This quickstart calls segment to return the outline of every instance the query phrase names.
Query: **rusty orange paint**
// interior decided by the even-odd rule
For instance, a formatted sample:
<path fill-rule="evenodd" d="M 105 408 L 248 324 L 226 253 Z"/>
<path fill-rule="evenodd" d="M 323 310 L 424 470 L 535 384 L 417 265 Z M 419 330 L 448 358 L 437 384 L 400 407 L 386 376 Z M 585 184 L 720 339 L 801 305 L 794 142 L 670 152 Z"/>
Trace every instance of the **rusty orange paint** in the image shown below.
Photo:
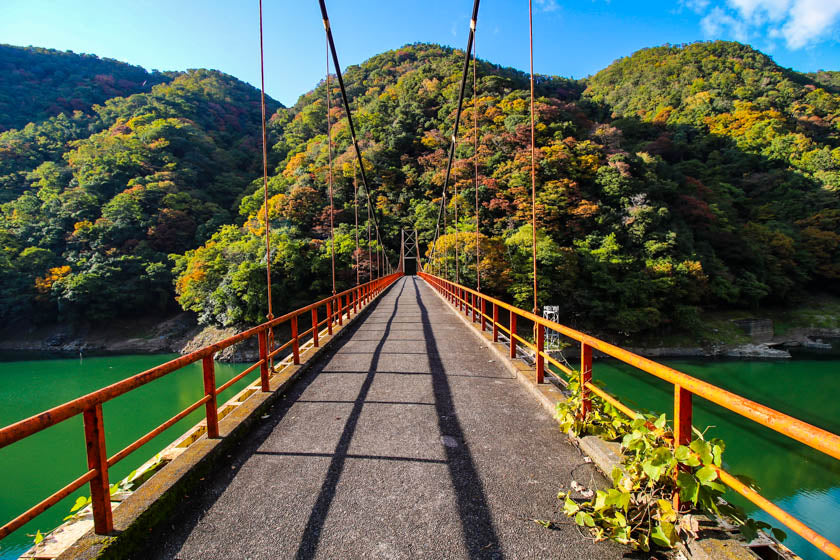
<path fill-rule="evenodd" d="M 762 509 L 805 539 L 833 559 L 840 560 L 840 548 L 821 535 L 817 533 L 800 521 L 786 512 L 753 490 L 732 475 L 720 468 L 715 468 L 721 481 Z"/>
<path fill-rule="evenodd" d="M 317 325 L 317 308 L 327 306 L 326 323 L 331 334 L 334 317 L 329 308 L 335 299 L 331 296 L 210 345 L 43 412 L 0 429 L 0 448 L 5 447 L 79 414 L 83 414 L 89 471 L 4 525 L 0 529 L 0 540 L 5 537 L 90 482 L 94 513 L 95 532 L 108 535 L 113 529 L 108 482 L 108 469 L 163 431 L 202 405 L 206 407 L 207 437 L 218 437 L 218 416 L 216 395 L 243 377 L 259 368 L 262 390 L 268 391 L 269 357 L 293 343 L 297 346 L 297 337 L 272 352 L 269 345 L 272 329 L 285 322 L 296 323 L 300 313 L 312 312 L 313 324 Z M 201 360 L 205 396 L 109 458 L 106 453 L 102 404 L 200 360 Z M 216 387 L 213 357 L 217 352 L 254 336 L 258 337 L 260 360 L 220 387 Z M 396 273 L 337 294 L 338 298 L 347 297 L 348 307 L 352 293 L 367 294 L 372 297 L 401 277 L 403 273 Z M 310 331 L 317 338 L 317 326 Z"/>
<path fill-rule="evenodd" d="M 298 325 L 297 314 L 291 318 L 291 337 L 293 356 L 293 363 L 297 365 L 300 364 L 299 342 L 298 333 Z"/>
<path fill-rule="evenodd" d="M 581 346 L 581 368 L 579 372 L 583 395 L 581 413 L 588 413 L 591 406 L 591 393 L 597 394 L 628 416 L 633 417 L 637 414 L 614 397 L 592 383 L 592 351 L 597 350 L 668 382 L 674 385 L 674 406 L 675 428 L 670 444 L 675 445 L 689 443 L 691 436 L 692 395 L 696 395 L 800 442 L 836 459 L 840 459 L 840 436 L 832 433 L 688 375 L 568 327 L 515 307 L 500 300 L 492 298 L 421 271 L 418 275 L 445 294 L 463 291 L 484 298 L 493 305 L 494 342 L 498 337 L 498 308 L 506 309 L 510 314 L 510 358 L 516 356 L 516 318 L 520 317 L 580 342 Z M 840 549 L 835 545 L 723 470 L 718 468 L 717 472 L 721 480 L 835 560 L 840 560 Z M 537 340 L 537 357 L 541 355 L 538 333 Z"/>
<path fill-rule="evenodd" d="M 583 419 L 591 412 L 591 398 L 589 395 L 590 390 L 588 388 L 592 378 L 592 347 L 585 343 L 581 343 L 581 350 L 580 382 L 582 395 L 580 415 Z"/>
<path fill-rule="evenodd" d="M 86 444 L 88 469 L 97 473 L 90 481 L 91 498 L 95 531 L 100 535 L 110 534 L 113 530 L 113 523 L 110 499 L 107 456 L 105 443 L 104 422 L 101 403 L 83 412 L 85 439 Z"/>
<path fill-rule="evenodd" d="M 207 434 L 208 438 L 218 438 L 219 434 L 218 429 L 218 420 L 216 394 L 215 373 L 213 355 L 203 357 L 203 376 L 205 395 L 210 399 L 205 403 L 206 409 L 206 416 Z"/>
<path fill-rule="evenodd" d="M 269 367 L 267 355 L 268 355 L 267 346 L 267 330 L 261 330 L 258 334 L 258 339 L 260 363 L 261 392 L 269 392 Z"/>

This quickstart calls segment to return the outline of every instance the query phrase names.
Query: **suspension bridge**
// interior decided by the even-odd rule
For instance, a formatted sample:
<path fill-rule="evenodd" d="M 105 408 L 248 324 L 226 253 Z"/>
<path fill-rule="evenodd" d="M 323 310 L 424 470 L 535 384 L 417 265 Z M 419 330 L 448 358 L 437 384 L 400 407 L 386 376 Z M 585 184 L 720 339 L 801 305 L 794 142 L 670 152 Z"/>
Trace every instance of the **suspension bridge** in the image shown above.
<path fill-rule="evenodd" d="M 525 311 L 482 292 L 479 242 L 476 246 L 476 285 L 463 285 L 457 257 L 452 271 L 437 241 L 447 231 L 449 184 L 471 60 L 475 96 L 475 39 L 480 1 L 474 2 L 434 239 L 424 253 L 415 228 L 402 229 L 397 255 L 389 255 L 357 138 L 324 0 L 320 0 L 327 45 L 327 105 L 330 100 L 330 59 L 337 79 L 369 217 L 368 248 L 375 236 L 379 248 L 363 278 L 356 203 L 356 283 L 349 290 L 336 291 L 334 266 L 330 296 L 275 318 L 271 304 L 271 269 L 267 258 L 268 314 L 266 323 L 1 429 L 0 449 L 81 414 L 87 463 L 77 478 L 0 527 L 2 539 L 85 486 L 90 489 L 89 530 L 56 556 L 60 558 L 125 557 L 148 558 L 416 557 L 473 558 L 620 558 L 630 550 L 612 542 L 595 542 L 572 522 L 564 523 L 557 491 L 577 487 L 600 488 L 607 480 L 590 459 L 558 428 L 550 412 L 571 380 L 583 387 L 579 415 L 586 417 L 594 399 L 602 399 L 632 419 L 637 413 L 597 383 L 592 353 L 600 352 L 674 386 L 673 431 L 661 434 L 666 445 L 686 445 L 691 439 L 693 398 L 701 398 L 840 460 L 839 436 L 540 316 L 537 305 L 536 240 L 533 257 L 533 309 Z M 203 397 L 121 450 L 108 449 L 102 405 L 195 362 L 202 362 Z M 108 470 L 195 410 L 204 410 L 205 419 L 167 449 L 167 464 L 131 494 L 115 499 Z M 840 549 L 719 466 L 713 467 L 719 480 L 833 558 L 840 558 Z M 222 386 L 215 379 L 213 355 L 234 344 L 256 344 L 260 359 Z M 580 363 L 573 365 L 546 350 L 547 333 L 579 346 Z M 263 142 L 266 254 L 270 254 L 264 90 L 263 85 Z M 226 403 L 218 403 L 218 394 L 249 375 L 254 382 Z M 531 65 L 532 197 L 536 189 L 533 170 L 533 61 Z M 332 169 L 332 138 L 328 112 L 328 149 Z M 332 208 L 332 173 L 327 185 Z M 262 10 L 260 5 L 261 61 L 262 57 Z M 481 229 L 476 209 L 476 237 Z"/>

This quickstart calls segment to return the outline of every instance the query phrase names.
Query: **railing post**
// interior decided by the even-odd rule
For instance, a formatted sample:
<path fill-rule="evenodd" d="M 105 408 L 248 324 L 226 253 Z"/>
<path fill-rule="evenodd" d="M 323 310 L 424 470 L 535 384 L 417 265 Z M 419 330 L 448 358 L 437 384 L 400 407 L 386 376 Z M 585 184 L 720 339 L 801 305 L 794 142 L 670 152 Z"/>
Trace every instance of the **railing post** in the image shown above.
<path fill-rule="evenodd" d="M 493 306 L 493 317 L 492 321 L 493 331 L 493 342 L 498 342 L 499 335 L 498 320 L 499 320 L 498 313 L 498 306 L 494 301 Z"/>
<path fill-rule="evenodd" d="M 591 412 L 591 398 L 589 389 L 585 385 L 591 381 L 592 375 L 592 347 L 587 344 L 582 342 L 581 349 L 581 357 L 580 380 L 581 393 L 582 397 L 580 414 L 583 419 Z"/>
<path fill-rule="evenodd" d="M 326 304 L 327 324 L 328 330 L 328 334 L 331 335 L 333 334 L 333 319 L 331 302 L 328 301 Z"/>
<path fill-rule="evenodd" d="M 339 325 L 343 325 L 343 310 L 342 297 L 339 295 L 337 298 L 337 303 L 338 321 Z"/>
<path fill-rule="evenodd" d="M 107 456 L 105 444 L 104 424 L 101 403 L 83 411 L 83 416 L 87 456 L 88 470 L 96 470 L 96 475 L 90 482 L 91 497 L 94 521 L 95 534 L 105 535 L 113 532 L 113 521 L 110 500 L 110 490 L 108 474 Z"/>
<path fill-rule="evenodd" d="M 312 333 L 313 339 L 313 347 L 319 347 L 319 329 L 318 322 L 319 324 L 317 307 L 313 307 L 311 311 L 311 320 L 313 329 Z"/>
<path fill-rule="evenodd" d="M 517 316 L 513 311 L 509 311 L 510 337 L 510 358 L 515 359 L 517 355 L 516 349 L 517 343 L 515 336 L 516 332 L 516 328 Z"/>
<path fill-rule="evenodd" d="M 687 445 L 691 442 L 692 422 L 692 393 L 676 384 L 674 387 L 674 446 Z"/>
<path fill-rule="evenodd" d="M 267 353 L 267 334 L 265 330 L 258 331 L 259 355 L 261 362 L 260 370 L 261 388 L 262 392 L 269 392 L 269 373 Z"/>
<path fill-rule="evenodd" d="M 692 422 L 692 393 L 681 387 L 682 386 L 674 384 L 674 447 L 681 445 L 689 445 L 691 440 Z M 680 500 L 679 493 L 675 492 L 673 498 L 673 504 L 676 511 L 680 510 Z M 675 478 L 680 470 L 686 470 L 686 466 L 678 465 L 678 469 L 674 474 Z"/>
<path fill-rule="evenodd" d="M 267 345 L 267 349 L 269 356 L 273 351 L 274 341 L 274 337 L 273 328 L 269 326 L 268 331 Z M 269 367 L 273 372 L 274 366 L 274 358 L 272 357 L 269 361 Z"/>
<path fill-rule="evenodd" d="M 297 315 L 293 315 L 291 319 L 291 335 L 292 339 L 293 361 L 294 365 L 300 364 L 299 346 L 298 333 L 298 324 Z"/>
<path fill-rule="evenodd" d="M 358 313 L 358 288 L 355 288 L 352 293 L 353 293 L 353 309 L 354 313 Z"/>
<path fill-rule="evenodd" d="M 482 334 L 486 329 L 486 301 L 482 296 L 480 299 L 480 318 L 481 328 Z"/>
<path fill-rule="evenodd" d="M 545 361 L 543 354 L 545 341 L 545 327 L 537 322 L 536 327 L 536 383 L 541 385 L 544 381 Z"/>
<path fill-rule="evenodd" d="M 475 294 L 471 294 L 472 312 L 472 322 L 474 323 L 478 321 L 478 307 L 477 298 Z"/>
<path fill-rule="evenodd" d="M 204 357 L 202 361 L 203 371 L 203 378 L 205 394 L 210 399 L 205 403 L 206 415 L 207 438 L 219 438 L 215 375 L 213 354 Z"/>

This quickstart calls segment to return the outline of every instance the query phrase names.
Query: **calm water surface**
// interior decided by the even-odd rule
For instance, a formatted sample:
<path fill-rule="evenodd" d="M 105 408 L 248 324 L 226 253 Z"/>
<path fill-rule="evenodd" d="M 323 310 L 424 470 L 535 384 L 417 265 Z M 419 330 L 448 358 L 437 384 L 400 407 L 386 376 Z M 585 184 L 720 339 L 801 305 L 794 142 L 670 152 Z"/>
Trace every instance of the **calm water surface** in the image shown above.
<path fill-rule="evenodd" d="M 766 429 L 695 397 L 695 425 L 726 441 L 725 464 L 732 473 L 749 475 L 758 481 L 764 495 L 836 543 L 840 541 L 840 463 Z M 790 361 L 668 361 L 668 365 L 839 434 L 840 409 L 837 390 L 840 385 L 840 361 L 798 359 Z M 174 358 L 175 355 L 132 355 L 78 359 L 14 360 L 0 355 L 0 397 L 0 427 L 14 422 Z M 4 473 L 0 493 L 0 522 L 6 522 L 87 470 L 81 417 L 77 417 L 0 451 L 0 472 Z M 105 404 L 104 411 L 108 450 L 110 455 L 200 398 L 203 392 L 200 364 L 195 364 Z M 672 404 L 672 387 L 652 377 L 609 361 L 596 361 L 593 374 L 630 406 L 668 413 Z M 87 495 L 86 487 L 0 543 L 0 559 L 15 558 L 31 544 L 30 534 L 54 528 L 68 512 L 77 495 Z M 112 483 L 122 478 L 202 418 L 200 409 L 110 470 Z M 807 560 L 824 558 L 818 551 L 790 532 L 787 544 Z M 219 385 L 245 368 L 241 365 L 216 364 Z M 242 380 L 222 396 L 221 403 L 249 383 Z M 765 514 L 740 501 L 755 517 L 772 522 Z"/>
<path fill-rule="evenodd" d="M 92 357 L 69 359 L 16 360 L 14 354 L 0 355 L 0 428 L 175 358 L 175 354 Z M 0 524 L 4 524 L 87 471 L 82 419 L 80 415 L 0 450 Z M 201 398 L 203 394 L 201 361 L 106 403 L 103 410 L 108 455 L 113 454 Z M 16 558 L 30 546 L 36 530 L 47 531 L 61 523 L 78 496 L 90 494 L 86 486 L 0 542 L 0 560 Z M 202 407 L 108 470 L 111 483 L 119 481 L 204 417 Z M 222 384 L 244 369 L 245 365 L 216 363 L 217 385 Z M 220 396 L 219 403 L 224 402 L 257 377 L 248 375 Z"/>

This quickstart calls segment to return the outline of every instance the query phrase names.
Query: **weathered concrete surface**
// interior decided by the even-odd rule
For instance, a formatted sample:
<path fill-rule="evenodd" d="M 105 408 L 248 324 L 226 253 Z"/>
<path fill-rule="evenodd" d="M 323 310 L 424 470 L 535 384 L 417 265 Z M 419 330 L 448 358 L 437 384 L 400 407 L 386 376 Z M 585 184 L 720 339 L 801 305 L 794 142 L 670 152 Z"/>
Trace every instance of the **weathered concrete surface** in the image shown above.
<path fill-rule="evenodd" d="M 568 489 L 572 478 L 587 486 L 598 475 L 559 431 L 555 422 L 511 374 L 422 280 L 409 276 L 396 284 L 376 305 L 370 316 L 302 379 L 245 442 L 231 454 L 229 463 L 207 478 L 204 492 L 186 497 L 180 512 L 150 534 L 145 558 L 416 558 L 620 558 L 628 551 L 611 543 L 592 544 L 559 510 L 558 489 Z M 532 520 L 551 519 L 560 528 L 549 531 Z"/>

